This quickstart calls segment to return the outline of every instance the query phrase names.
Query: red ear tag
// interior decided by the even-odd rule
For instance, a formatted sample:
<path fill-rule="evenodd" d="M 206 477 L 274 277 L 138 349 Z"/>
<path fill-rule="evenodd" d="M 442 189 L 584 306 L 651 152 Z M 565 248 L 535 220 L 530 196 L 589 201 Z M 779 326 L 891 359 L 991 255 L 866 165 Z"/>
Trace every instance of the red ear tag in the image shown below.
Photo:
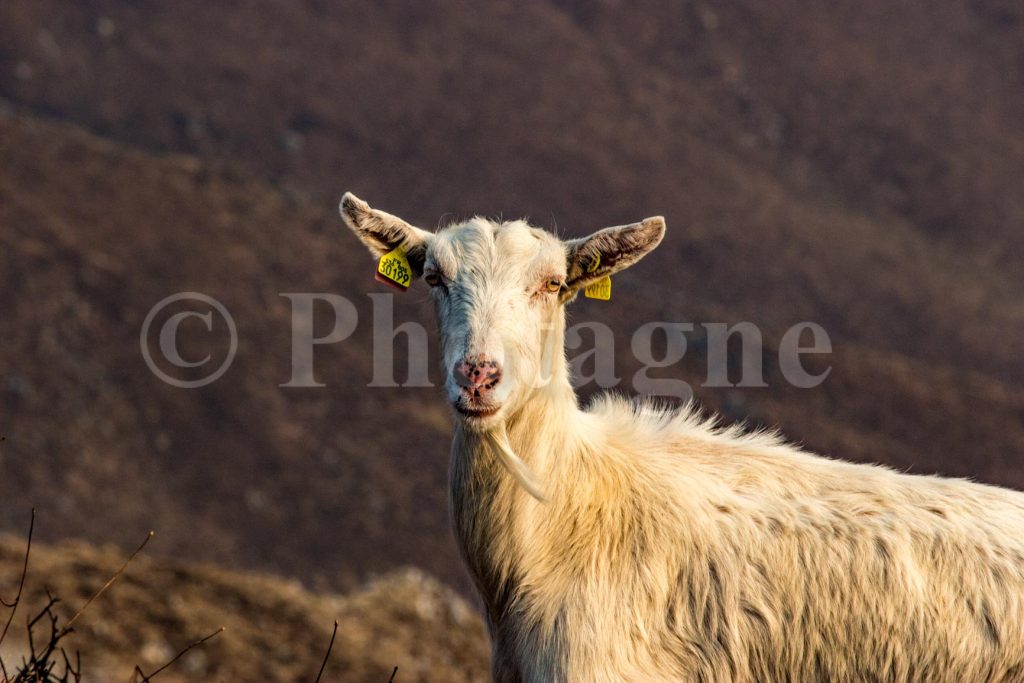
<path fill-rule="evenodd" d="M 412 280 L 412 270 L 403 248 L 398 247 L 380 258 L 375 275 L 376 280 L 404 292 L 409 288 Z"/>

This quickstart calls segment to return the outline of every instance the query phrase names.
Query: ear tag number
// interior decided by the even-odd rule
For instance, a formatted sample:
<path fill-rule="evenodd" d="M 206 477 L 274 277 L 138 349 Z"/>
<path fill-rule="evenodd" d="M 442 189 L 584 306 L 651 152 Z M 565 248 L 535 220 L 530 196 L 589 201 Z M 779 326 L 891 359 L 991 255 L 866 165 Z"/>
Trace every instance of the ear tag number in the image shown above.
<path fill-rule="evenodd" d="M 611 281 L 610 276 L 607 276 L 585 287 L 583 295 L 587 298 L 596 299 L 606 301 L 610 299 L 611 295 Z M 588 266 L 587 271 L 589 273 L 595 272 L 600 264 L 600 255 L 598 255 L 591 265 Z"/>
<path fill-rule="evenodd" d="M 403 247 L 399 247 L 384 255 L 380 258 L 375 276 L 375 280 L 394 287 L 404 292 L 409 288 L 412 278 L 412 270 Z"/>
<path fill-rule="evenodd" d="M 611 278 L 607 276 L 585 287 L 584 294 L 586 298 L 596 299 L 606 301 L 610 299 L 611 295 Z"/>

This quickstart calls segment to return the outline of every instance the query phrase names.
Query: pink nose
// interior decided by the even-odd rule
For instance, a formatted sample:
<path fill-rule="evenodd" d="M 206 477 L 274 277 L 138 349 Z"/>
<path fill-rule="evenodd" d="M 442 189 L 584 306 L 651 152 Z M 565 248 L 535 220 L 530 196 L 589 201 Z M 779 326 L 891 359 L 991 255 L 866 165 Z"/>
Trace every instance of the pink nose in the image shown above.
<path fill-rule="evenodd" d="M 498 363 L 483 356 L 468 357 L 456 363 L 452 372 L 453 377 L 457 385 L 461 387 L 464 395 L 473 399 L 487 398 L 500 381 L 502 374 L 501 368 Z"/>

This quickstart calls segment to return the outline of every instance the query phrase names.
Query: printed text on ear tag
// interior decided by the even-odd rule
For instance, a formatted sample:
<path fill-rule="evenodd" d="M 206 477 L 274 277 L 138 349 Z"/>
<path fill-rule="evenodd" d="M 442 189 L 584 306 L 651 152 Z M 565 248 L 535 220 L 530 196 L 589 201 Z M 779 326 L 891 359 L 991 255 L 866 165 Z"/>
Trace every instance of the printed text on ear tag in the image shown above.
<path fill-rule="evenodd" d="M 410 287 L 412 276 L 412 270 L 403 248 L 399 247 L 389 252 L 380 258 L 375 276 L 376 281 L 393 286 L 404 292 Z"/>
<path fill-rule="evenodd" d="M 584 294 L 586 298 L 602 300 L 608 301 L 611 296 L 611 278 L 607 276 L 585 287 Z"/>

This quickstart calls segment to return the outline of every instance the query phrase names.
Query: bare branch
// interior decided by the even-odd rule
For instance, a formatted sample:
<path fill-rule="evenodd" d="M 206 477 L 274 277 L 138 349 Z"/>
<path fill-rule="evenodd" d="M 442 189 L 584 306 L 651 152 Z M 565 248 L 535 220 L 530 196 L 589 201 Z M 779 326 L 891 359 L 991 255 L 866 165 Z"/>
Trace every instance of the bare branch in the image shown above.
<path fill-rule="evenodd" d="M 68 634 L 57 630 L 58 618 L 53 609 L 60 601 L 47 591 L 48 601 L 41 611 L 35 616 L 26 618 L 26 626 L 29 649 L 28 656 L 11 681 L 15 683 L 68 683 L 79 680 L 80 672 L 80 661 L 77 668 L 72 667 L 65 651 L 60 645 L 60 640 Z M 48 621 L 49 634 L 42 649 L 36 647 L 35 628 L 44 618 Z M 59 676 L 55 672 L 57 661 L 55 655 L 59 652 L 64 660 L 64 670 Z M 76 652 L 76 662 L 78 657 Z"/>
<path fill-rule="evenodd" d="M 150 531 L 142 543 L 128 558 L 117 572 L 91 597 L 86 602 L 68 621 L 64 626 L 60 634 L 63 635 L 71 631 L 73 624 L 86 609 L 112 585 L 117 581 L 129 565 L 155 534 L 155 531 Z"/>
<path fill-rule="evenodd" d="M 169 661 L 149 675 L 146 675 L 139 666 L 136 666 L 133 674 L 133 678 L 137 675 L 141 676 L 140 683 L 149 683 L 153 678 L 173 664 L 185 654 L 192 649 L 203 644 L 224 631 L 225 627 L 222 626 L 214 632 L 204 637 L 189 644 Z"/>
<path fill-rule="evenodd" d="M 0 636 L 0 644 L 2 644 L 7 634 L 22 596 L 24 586 L 27 574 L 30 553 L 34 528 L 35 514 L 35 507 L 31 511 L 31 516 L 22 570 L 17 593 L 13 601 L 9 604 L 0 597 L 0 602 L 11 610 L 6 623 Z M 5 681 L 7 677 L 5 672 Z"/>
<path fill-rule="evenodd" d="M 339 623 L 336 619 L 334 623 L 332 635 L 326 652 L 318 674 L 314 682 L 315 683 L 319 683 L 323 674 L 334 644 L 338 628 Z"/>

